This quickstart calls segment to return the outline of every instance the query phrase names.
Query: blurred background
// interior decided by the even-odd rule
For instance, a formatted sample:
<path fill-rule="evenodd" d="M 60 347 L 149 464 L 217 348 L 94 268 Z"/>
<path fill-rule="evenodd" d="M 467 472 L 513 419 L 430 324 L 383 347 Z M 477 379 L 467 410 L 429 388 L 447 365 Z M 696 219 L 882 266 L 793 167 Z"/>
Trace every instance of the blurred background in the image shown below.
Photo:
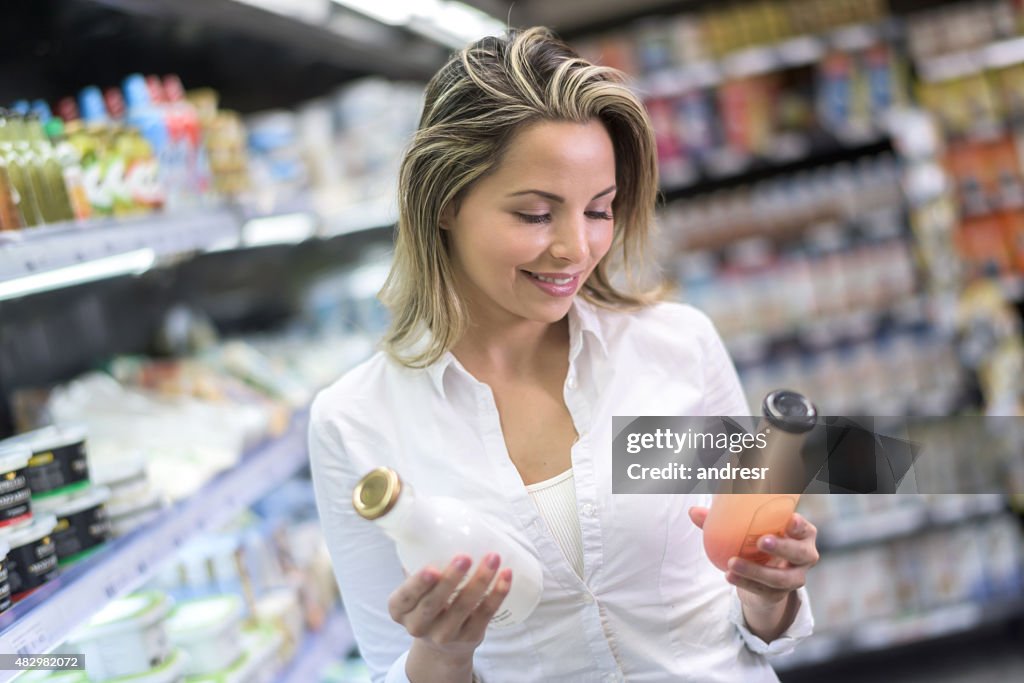
<path fill-rule="evenodd" d="M 740 0 L 729 1 L 495 0 L 15 0 L 4 3 L 0 39 L 0 439 L 0 463 L 12 497 L 0 501 L 0 552 L 7 548 L 8 585 L 0 579 L 0 652 L 87 652 L 88 672 L 26 675 L 18 680 L 105 681 L 144 673 L 154 681 L 367 681 L 331 575 L 305 466 L 305 429 L 312 395 L 371 353 L 388 320 L 375 295 L 389 269 L 398 163 L 419 116 L 423 85 L 455 48 L 511 25 L 550 25 L 586 58 L 624 70 L 655 124 L 661 177 L 655 254 L 660 275 L 677 284 L 677 296 L 711 315 L 734 357 L 755 415 L 766 392 L 783 386 L 805 392 L 825 415 L 1002 417 L 984 422 L 1019 440 L 1024 403 L 1024 1 Z M 1006 494 L 804 497 L 800 509 L 821 528 L 822 563 L 810 574 L 817 633 L 793 654 L 773 661 L 783 681 L 1024 681 L 1024 444 L 977 488 Z M 957 464 L 977 458 L 970 435 L 949 427 L 944 461 L 954 482 Z"/>

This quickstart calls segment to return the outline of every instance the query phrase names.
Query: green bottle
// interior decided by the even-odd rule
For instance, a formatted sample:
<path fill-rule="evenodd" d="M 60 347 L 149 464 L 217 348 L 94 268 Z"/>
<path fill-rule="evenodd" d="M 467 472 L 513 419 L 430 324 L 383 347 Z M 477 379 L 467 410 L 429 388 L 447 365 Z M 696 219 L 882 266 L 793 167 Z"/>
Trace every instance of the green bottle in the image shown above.
<path fill-rule="evenodd" d="M 12 186 L 17 194 L 18 200 L 25 226 L 36 226 L 44 223 L 40 201 L 31 177 L 30 164 L 23 156 L 17 144 L 17 128 L 15 124 L 17 117 L 13 116 L 8 112 L 4 112 L 0 119 L 0 154 L 6 163 L 8 175 Z"/>
<path fill-rule="evenodd" d="M 24 120 L 27 134 L 27 141 L 32 149 L 40 169 L 49 212 L 43 211 L 48 222 L 72 221 L 75 217 L 65 183 L 63 167 L 45 133 L 42 123 L 37 116 L 31 115 Z"/>

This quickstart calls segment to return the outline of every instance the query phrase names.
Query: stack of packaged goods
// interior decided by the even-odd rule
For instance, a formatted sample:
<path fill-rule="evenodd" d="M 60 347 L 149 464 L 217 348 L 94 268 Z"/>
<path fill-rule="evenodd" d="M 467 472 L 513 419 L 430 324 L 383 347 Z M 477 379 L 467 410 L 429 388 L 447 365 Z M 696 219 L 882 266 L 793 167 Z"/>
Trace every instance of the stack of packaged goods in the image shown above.
<path fill-rule="evenodd" d="M 302 650 L 304 640 L 319 632 L 338 609 L 338 596 L 329 558 L 312 503 L 311 482 L 307 479 L 288 482 L 279 487 L 272 497 L 239 517 L 223 531 L 199 537 L 182 549 L 177 558 L 139 591 L 111 602 L 71 634 L 55 653 L 79 653 L 85 656 L 85 672 L 31 672 L 16 680 L 27 682 L 45 681 L 69 683 L 181 683 L 269 683 L 277 679 Z"/>
<path fill-rule="evenodd" d="M 859 33 L 853 40 L 836 31 L 848 26 L 879 22 L 886 12 L 885 3 L 812 2 L 760 2 L 636 22 L 631 28 L 576 43 L 583 56 L 639 77 L 636 84 L 655 124 L 661 173 L 666 189 L 684 187 L 704 176 L 725 176 L 758 164 L 798 159 L 821 148 L 866 142 L 880 137 L 880 117 L 892 107 L 907 101 L 905 66 L 898 53 L 880 32 Z"/>
<path fill-rule="evenodd" d="M 162 77 L 133 74 L 124 79 L 123 88 L 86 86 L 77 98 L 65 97 L 56 104 L 56 117 L 47 102 L 16 102 L 11 111 L 0 112 L 0 230 L 15 230 L 48 224 L 101 218 L 140 215 L 162 210 L 175 211 L 208 205 L 214 198 L 235 197 L 248 187 L 244 127 L 236 113 L 217 110 L 216 97 L 208 90 L 187 96 L 179 79 L 173 75 Z"/>
<path fill-rule="evenodd" d="M 937 116 L 947 140 L 944 164 L 953 185 L 961 219 L 955 242 L 971 274 L 1024 276 L 1024 181 L 1021 150 L 1024 139 L 1024 75 L 1022 56 L 1012 51 L 1004 56 L 1002 46 L 1014 44 L 1009 39 L 1024 32 L 1024 12 L 1019 4 L 1008 2 L 960 4 L 914 15 L 910 19 L 909 48 L 922 75 L 917 94 L 922 105 Z"/>

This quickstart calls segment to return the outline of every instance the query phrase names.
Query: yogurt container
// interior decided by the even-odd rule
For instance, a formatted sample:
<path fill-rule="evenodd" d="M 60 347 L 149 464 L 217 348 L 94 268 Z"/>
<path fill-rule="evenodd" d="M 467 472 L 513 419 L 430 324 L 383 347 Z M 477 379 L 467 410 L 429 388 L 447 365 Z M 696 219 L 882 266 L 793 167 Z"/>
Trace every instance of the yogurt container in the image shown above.
<path fill-rule="evenodd" d="M 256 673 L 253 660 L 247 652 L 242 652 L 236 660 L 223 670 L 202 674 L 190 676 L 185 679 L 186 683 L 257 683 L 253 677 Z"/>
<path fill-rule="evenodd" d="M 146 467 L 146 461 L 144 456 L 136 452 L 130 454 L 91 459 L 89 463 L 90 479 L 94 485 L 101 485 L 110 489 L 110 501 L 132 500 L 146 496 L 150 490 L 150 485 Z"/>
<path fill-rule="evenodd" d="M 249 658 L 251 665 L 248 678 L 246 683 L 272 683 L 276 680 L 282 666 L 278 659 L 278 653 L 284 641 L 284 635 L 279 629 L 267 624 L 258 624 L 243 630 L 242 637 L 243 647 Z"/>
<path fill-rule="evenodd" d="M 6 541 L 0 540 L 0 613 L 4 612 L 12 606 L 11 594 L 8 571 L 8 564 L 7 557 L 11 548 Z"/>
<path fill-rule="evenodd" d="M 60 566 L 66 566 L 86 556 L 111 537 L 111 527 L 104 505 L 111 495 L 108 488 L 94 486 L 71 495 L 52 496 L 36 502 L 36 510 L 52 514 L 56 516 L 56 525 L 53 535 L 57 548 L 58 562 Z"/>
<path fill-rule="evenodd" d="M 111 527 L 112 537 L 119 537 L 125 535 L 138 527 L 159 516 L 164 506 L 163 500 L 159 493 L 150 489 L 144 494 L 137 497 L 112 499 L 107 503 L 106 508 Z"/>
<path fill-rule="evenodd" d="M 242 653 L 241 637 L 242 603 L 237 595 L 222 595 L 209 598 L 193 600 L 179 604 L 167 621 L 167 630 L 171 643 L 188 654 L 189 662 L 185 670 L 188 675 L 201 674 L 223 670 L 231 666 Z"/>
<path fill-rule="evenodd" d="M 39 587 L 56 577 L 58 570 L 56 548 L 52 535 L 56 522 L 54 515 L 37 515 L 30 525 L 16 529 L 0 535 L 0 539 L 7 543 L 11 548 L 7 556 L 7 571 L 11 598 L 12 602 L 18 602 Z"/>
<path fill-rule="evenodd" d="M 32 452 L 26 472 L 33 499 L 40 499 L 53 495 L 65 494 L 89 486 L 89 472 L 85 449 L 86 429 L 79 425 L 53 425 L 18 435 L 3 442 L 4 446 L 10 445 L 27 446 Z"/>
<path fill-rule="evenodd" d="M 11 529 L 28 524 L 32 519 L 31 494 L 26 471 L 32 452 L 27 446 L 0 442 L 0 530 Z"/>
<path fill-rule="evenodd" d="M 151 591 L 135 594 L 110 602 L 69 639 L 84 657 L 88 677 L 93 680 L 105 681 L 113 678 L 143 675 L 159 670 L 169 655 L 170 649 L 164 622 L 172 606 L 171 599 L 162 592 Z M 180 670 L 175 674 L 180 677 Z"/>
<path fill-rule="evenodd" d="M 187 655 L 179 650 L 171 650 L 170 654 L 159 664 L 147 671 L 137 674 L 126 676 L 106 679 L 104 683 L 180 683 L 185 680 L 183 676 L 183 670 L 188 661 Z"/>

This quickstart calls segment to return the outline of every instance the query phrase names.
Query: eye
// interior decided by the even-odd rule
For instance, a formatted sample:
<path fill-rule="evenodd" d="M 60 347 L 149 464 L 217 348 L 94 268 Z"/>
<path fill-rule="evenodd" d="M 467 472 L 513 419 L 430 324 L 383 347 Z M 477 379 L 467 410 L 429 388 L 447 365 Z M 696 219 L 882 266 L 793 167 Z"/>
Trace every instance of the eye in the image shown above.
<path fill-rule="evenodd" d="M 538 215 L 534 214 L 516 213 L 516 214 L 520 221 L 531 224 L 536 224 L 550 222 L 551 218 L 551 214 L 542 214 Z"/>
<path fill-rule="evenodd" d="M 613 216 L 609 213 L 605 211 L 601 212 L 597 211 L 592 211 L 590 212 L 586 212 L 586 215 L 590 218 L 602 220 L 612 220 Z"/>

